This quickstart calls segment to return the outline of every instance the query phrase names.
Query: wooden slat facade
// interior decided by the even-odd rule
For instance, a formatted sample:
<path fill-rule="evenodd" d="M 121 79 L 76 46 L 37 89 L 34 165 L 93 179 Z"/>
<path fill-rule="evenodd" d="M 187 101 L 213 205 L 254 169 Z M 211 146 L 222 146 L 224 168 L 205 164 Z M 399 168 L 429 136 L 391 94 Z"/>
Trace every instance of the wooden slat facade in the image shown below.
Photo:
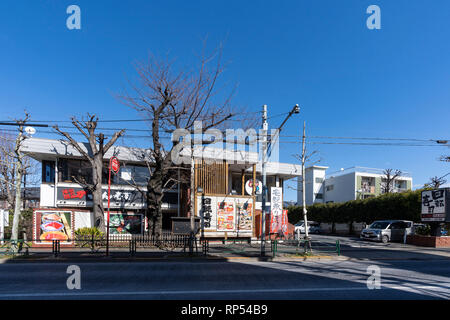
<path fill-rule="evenodd" d="M 200 186 L 205 194 L 228 194 L 228 164 L 224 161 L 220 163 L 207 164 L 204 160 L 195 160 L 195 191 Z"/>

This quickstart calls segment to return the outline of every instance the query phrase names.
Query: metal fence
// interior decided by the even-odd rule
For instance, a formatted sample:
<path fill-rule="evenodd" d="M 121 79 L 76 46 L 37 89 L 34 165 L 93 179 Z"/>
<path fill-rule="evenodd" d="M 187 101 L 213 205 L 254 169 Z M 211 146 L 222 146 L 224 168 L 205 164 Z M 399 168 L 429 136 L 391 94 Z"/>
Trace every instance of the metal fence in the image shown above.
<path fill-rule="evenodd" d="M 274 257 L 282 255 L 303 255 L 301 256 L 310 255 L 335 255 L 340 256 L 341 251 L 339 239 L 334 242 L 328 242 L 312 240 L 301 239 L 299 240 L 275 240 L 271 242 L 271 251 Z"/>
<path fill-rule="evenodd" d="M 38 239 L 24 240 L 3 240 L 0 246 L 0 256 L 9 255 L 29 255 L 31 250 L 35 253 L 52 253 L 55 257 L 64 252 L 88 252 L 109 255 L 109 249 L 119 249 L 120 252 L 127 252 L 131 255 L 135 255 L 138 250 L 158 249 L 167 252 L 171 252 L 178 251 L 191 254 L 198 254 L 201 246 L 205 246 L 197 238 L 189 234 L 173 234 L 168 232 L 164 232 L 158 236 L 150 235 L 110 235 L 110 237 L 89 235 L 87 236 L 78 236 L 73 239 L 61 240 L 42 240 Z M 206 252 L 202 247 L 201 252 Z"/>
<path fill-rule="evenodd" d="M 261 256 L 261 242 L 245 240 L 225 240 L 221 241 L 197 238 L 188 234 L 181 234 L 163 233 L 159 237 L 148 235 L 111 235 L 108 240 L 103 236 L 79 236 L 74 239 L 64 240 L 53 240 L 49 241 L 33 240 L 28 241 L 24 240 L 5 240 L 0 247 L 0 256 L 5 255 L 29 255 L 31 250 L 35 254 L 50 254 L 57 257 L 63 253 L 89 252 L 107 256 L 111 253 L 116 254 L 120 253 L 134 256 L 138 252 L 164 252 L 168 253 L 175 252 L 192 255 L 207 255 L 257 257 Z M 265 243 L 264 255 L 274 257 L 303 255 L 340 255 L 340 241 L 330 242 L 303 239 L 299 240 L 287 239 L 289 240 L 270 240 Z"/>

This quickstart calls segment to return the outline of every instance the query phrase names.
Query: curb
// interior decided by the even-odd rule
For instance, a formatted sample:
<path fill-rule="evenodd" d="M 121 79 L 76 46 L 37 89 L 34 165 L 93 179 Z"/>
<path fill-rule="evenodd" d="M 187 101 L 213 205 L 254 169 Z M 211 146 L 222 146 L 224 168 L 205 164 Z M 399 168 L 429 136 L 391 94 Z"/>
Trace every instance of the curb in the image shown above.
<path fill-rule="evenodd" d="M 163 261 L 167 262 L 172 261 L 188 261 L 192 262 L 197 261 L 224 261 L 222 262 L 231 261 L 256 261 L 261 262 L 292 261 L 321 260 L 342 260 L 338 257 L 320 255 L 322 256 L 310 256 L 274 257 L 270 256 L 260 257 L 257 256 L 253 257 L 227 256 L 179 256 L 145 257 L 55 257 L 34 258 L 32 257 L 27 258 L 5 259 L 0 259 L 0 264 L 11 263 L 23 263 L 28 262 L 32 263 L 41 262 L 47 263 L 54 262 L 105 262 L 122 262 L 126 261 L 131 262 L 150 262 Z"/>

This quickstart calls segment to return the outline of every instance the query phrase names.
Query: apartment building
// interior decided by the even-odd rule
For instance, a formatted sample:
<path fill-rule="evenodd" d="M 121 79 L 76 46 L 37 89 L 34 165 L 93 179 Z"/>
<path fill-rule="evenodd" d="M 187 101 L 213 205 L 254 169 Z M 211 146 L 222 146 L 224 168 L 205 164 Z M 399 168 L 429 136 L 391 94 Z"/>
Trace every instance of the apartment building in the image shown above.
<path fill-rule="evenodd" d="M 327 167 L 313 166 L 305 169 L 306 197 L 306 204 L 311 205 L 317 203 L 323 203 L 344 202 L 359 199 L 365 199 L 377 196 L 383 194 L 383 187 L 386 183 L 386 177 L 383 169 L 360 167 L 353 167 L 328 174 L 326 174 Z M 393 192 L 404 192 L 412 189 L 412 178 L 409 173 L 403 172 L 401 176 L 397 177 L 392 184 L 392 188 Z M 298 203 L 302 205 L 301 179 L 298 179 Z"/>

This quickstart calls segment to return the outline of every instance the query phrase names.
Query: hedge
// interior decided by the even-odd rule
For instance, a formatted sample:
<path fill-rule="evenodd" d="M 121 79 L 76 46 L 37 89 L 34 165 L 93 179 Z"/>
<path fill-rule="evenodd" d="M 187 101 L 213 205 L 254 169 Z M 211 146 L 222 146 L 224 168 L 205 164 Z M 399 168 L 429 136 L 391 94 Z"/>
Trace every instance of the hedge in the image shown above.
<path fill-rule="evenodd" d="M 420 222 L 421 203 L 421 190 L 400 193 L 394 193 L 381 195 L 377 197 L 360 200 L 354 200 L 342 203 L 315 204 L 307 207 L 307 214 L 308 220 L 327 223 L 342 223 L 361 222 L 370 223 L 376 220 L 396 219 L 409 220 L 416 222 Z M 290 206 L 288 209 L 288 218 L 290 222 L 294 224 L 303 219 L 303 206 Z"/>

